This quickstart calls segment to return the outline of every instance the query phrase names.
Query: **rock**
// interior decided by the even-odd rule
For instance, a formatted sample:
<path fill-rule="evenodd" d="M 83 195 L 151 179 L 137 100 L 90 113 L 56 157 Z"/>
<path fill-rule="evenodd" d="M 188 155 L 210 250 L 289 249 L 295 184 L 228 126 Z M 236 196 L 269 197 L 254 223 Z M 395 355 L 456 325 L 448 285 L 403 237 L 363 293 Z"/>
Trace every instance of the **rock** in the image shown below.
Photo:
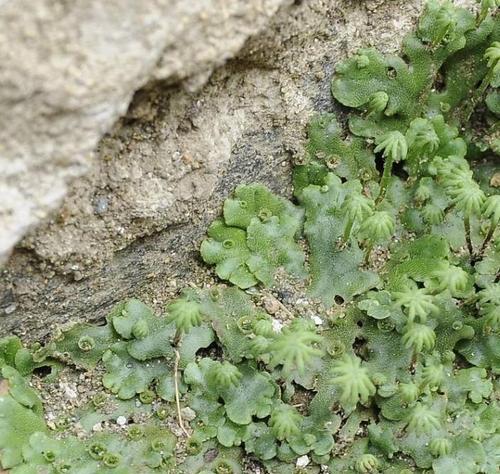
<path fill-rule="evenodd" d="M 317 315 L 311 315 L 311 318 L 314 323 L 314 324 L 318 326 L 323 324 L 323 320 Z"/>
<path fill-rule="evenodd" d="M 272 328 L 275 333 L 280 333 L 283 327 L 283 323 L 282 322 L 278 320 L 273 318 L 272 321 Z"/>
<path fill-rule="evenodd" d="M 500 187 L 500 172 L 497 172 L 493 174 L 490 180 L 490 185 L 493 187 Z"/>
<path fill-rule="evenodd" d="M 307 466 L 310 462 L 310 460 L 308 456 L 306 455 L 304 455 L 297 458 L 296 463 L 296 467 L 300 469 L 307 467 Z"/>
<path fill-rule="evenodd" d="M 12 247 L 30 227 L 44 219 L 58 206 L 68 190 L 68 184 L 89 171 L 94 161 L 93 153 L 99 139 L 126 110 L 135 91 L 150 81 L 177 82 L 188 77 L 187 88 L 199 87 L 208 77 L 213 68 L 223 63 L 241 48 L 248 36 L 257 32 L 286 0 L 208 0 L 202 1 L 166 0 L 78 0 L 67 2 L 56 0 L 13 0 L 1 3 L 0 20 L 0 174 L 0 262 L 5 259 Z M 96 203 L 97 210 L 103 209 L 103 203 Z"/>
<path fill-rule="evenodd" d="M 126 417 L 124 416 L 118 416 L 116 420 L 116 424 L 120 426 L 124 426 L 127 425 L 128 421 Z"/>
<path fill-rule="evenodd" d="M 78 394 L 74 387 L 74 386 L 71 385 L 65 382 L 60 382 L 60 386 L 63 392 L 64 397 L 69 400 L 73 400 L 78 398 Z"/>
<path fill-rule="evenodd" d="M 92 431 L 95 432 L 102 432 L 103 430 L 103 428 L 102 423 L 99 422 L 92 426 Z"/>
<path fill-rule="evenodd" d="M 4 309 L 5 315 L 9 315 L 15 311 L 17 307 L 17 305 L 15 303 L 8 306 Z"/>
<path fill-rule="evenodd" d="M 288 197 L 292 195 L 290 183 L 291 165 L 304 157 L 307 124 L 313 114 L 320 111 L 339 111 L 331 98 L 330 81 L 336 62 L 366 45 L 373 45 L 387 52 L 397 51 L 403 34 L 413 27 L 423 0 L 308 0 L 303 2 L 286 2 L 259 33 L 251 37 L 234 59 L 215 70 L 208 82 L 195 92 L 169 82 L 156 82 L 137 92 L 127 113 L 99 143 L 90 171 L 84 176 L 74 181 L 57 214 L 24 238 L 0 276 L 0 316 L 4 315 L 4 308 L 15 301 L 17 308 L 10 316 L 0 317 L 0 336 L 15 333 L 36 340 L 67 321 L 101 320 L 121 298 L 138 297 L 161 313 L 171 298 L 190 282 L 201 286 L 211 283 L 214 273 L 201 264 L 198 249 L 208 225 L 220 212 L 222 201 L 239 183 L 256 181 L 266 184 L 275 192 Z M 83 275 L 81 280 L 74 280 L 75 267 Z M 189 87 L 200 87 L 193 79 Z M 117 79 L 115 87 L 121 87 L 121 79 Z"/>
<path fill-rule="evenodd" d="M 272 315 L 273 315 L 279 312 L 280 308 L 281 308 L 278 301 L 273 297 L 265 297 L 263 300 L 263 305 L 266 312 Z"/>

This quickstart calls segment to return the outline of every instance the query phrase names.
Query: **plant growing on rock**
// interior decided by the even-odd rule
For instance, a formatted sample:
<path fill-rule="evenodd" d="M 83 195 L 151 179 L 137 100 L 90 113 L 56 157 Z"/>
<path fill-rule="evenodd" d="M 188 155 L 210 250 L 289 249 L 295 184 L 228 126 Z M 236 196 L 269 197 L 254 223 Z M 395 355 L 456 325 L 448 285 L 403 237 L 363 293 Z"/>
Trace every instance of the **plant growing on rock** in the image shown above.
<path fill-rule="evenodd" d="M 191 329 L 200 325 L 202 321 L 202 317 L 200 311 L 200 305 L 195 301 L 191 301 L 181 298 L 170 304 L 167 310 L 168 314 L 167 320 L 174 323 L 178 334 L 187 333 Z"/>
<path fill-rule="evenodd" d="M 333 362 L 332 375 L 331 381 L 338 386 L 341 392 L 340 398 L 341 402 L 347 405 L 354 405 L 359 401 L 366 403 L 370 396 L 374 395 L 376 391 L 375 385 L 371 381 L 366 368 L 361 366 L 361 360 L 354 356 L 345 355 L 340 359 Z"/>
<path fill-rule="evenodd" d="M 284 373 L 288 373 L 295 369 L 300 372 L 304 372 L 307 365 L 311 363 L 313 358 L 321 356 L 322 352 L 315 346 L 321 342 L 321 337 L 307 324 L 300 324 L 304 322 L 299 320 L 295 320 L 291 327 L 283 329 L 282 333 L 276 336 L 270 347 L 271 357 L 271 364 L 275 366 L 282 365 Z"/>
<path fill-rule="evenodd" d="M 167 307 L 167 316 L 159 316 L 138 300 L 123 301 L 111 311 L 104 326 L 78 324 L 62 330 L 49 344 L 25 347 L 16 336 L 0 340 L 0 458 L 3 468 L 18 474 L 36 472 L 92 472 L 242 473 L 249 455 L 271 473 L 318 473 L 321 465 L 333 472 L 436 473 L 493 474 L 498 470 L 499 414 L 495 376 L 500 369 L 499 335 L 500 319 L 500 197 L 494 174 L 500 148 L 498 133 L 500 69 L 498 0 L 482 0 L 477 15 L 448 1 L 429 0 L 415 30 L 404 39 L 401 58 L 368 48 L 337 64 L 331 88 L 334 98 L 349 109 L 347 131 L 331 113 L 314 118 L 309 128 L 308 159 L 294 169 L 295 205 L 259 184 L 240 185 L 224 203 L 222 217 L 211 224 L 200 255 L 228 285 L 189 290 Z M 26 381 L 36 369 L 48 367 L 54 373 L 66 364 L 90 371 L 99 367 L 104 388 L 113 395 L 97 394 L 87 408 L 72 414 L 85 431 L 83 442 L 68 432 L 52 434 L 44 421 L 42 403 Z M 111 433 L 93 433 L 90 421 L 109 421 L 118 411 L 142 422 Z M 261 297 L 285 294 L 283 287 L 292 295 L 267 314 Z"/>
<path fill-rule="evenodd" d="M 273 434 L 275 435 L 278 440 L 284 440 L 300 433 L 301 417 L 297 410 L 290 406 L 285 404 L 282 404 L 275 408 L 272 413 L 269 421 L 269 425 Z"/>

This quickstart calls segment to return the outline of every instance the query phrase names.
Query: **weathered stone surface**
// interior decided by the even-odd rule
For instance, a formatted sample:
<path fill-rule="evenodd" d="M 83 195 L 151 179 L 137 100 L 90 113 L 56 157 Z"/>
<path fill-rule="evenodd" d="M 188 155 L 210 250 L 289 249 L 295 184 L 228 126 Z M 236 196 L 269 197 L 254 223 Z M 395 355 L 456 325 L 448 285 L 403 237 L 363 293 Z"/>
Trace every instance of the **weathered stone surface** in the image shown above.
<path fill-rule="evenodd" d="M 150 80 L 161 80 L 173 83 L 189 77 L 186 87 L 194 87 L 206 79 L 211 71 L 239 50 L 248 36 L 257 32 L 286 0 L 74 0 L 70 2 L 59 0 L 0 0 L 0 197 L 0 263 L 12 247 L 30 227 L 47 217 L 67 193 L 68 184 L 88 171 L 94 164 L 93 153 L 99 139 L 127 109 L 134 92 Z"/>
<path fill-rule="evenodd" d="M 15 332 L 36 339 L 50 331 L 53 327 L 70 320 L 88 320 L 103 317 L 114 303 L 125 297 L 137 296 L 159 310 L 187 284 L 205 285 L 214 282 L 213 273 L 199 262 L 198 247 L 208 224 L 220 211 L 221 201 L 241 182 L 261 181 L 277 192 L 290 197 L 290 167 L 304 155 L 305 127 L 311 115 L 319 111 L 338 111 L 330 96 L 330 79 L 336 62 L 363 45 L 372 44 L 386 51 L 397 51 L 402 35 L 412 27 L 423 0 L 307 0 L 282 7 L 265 29 L 250 40 L 236 58 L 217 70 L 205 85 L 195 92 L 158 82 L 137 94 L 127 114 L 99 144 L 98 155 L 89 174 L 73 183 L 62 207 L 52 220 L 29 235 L 15 252 L 0 277 L 0 335 Z"/>

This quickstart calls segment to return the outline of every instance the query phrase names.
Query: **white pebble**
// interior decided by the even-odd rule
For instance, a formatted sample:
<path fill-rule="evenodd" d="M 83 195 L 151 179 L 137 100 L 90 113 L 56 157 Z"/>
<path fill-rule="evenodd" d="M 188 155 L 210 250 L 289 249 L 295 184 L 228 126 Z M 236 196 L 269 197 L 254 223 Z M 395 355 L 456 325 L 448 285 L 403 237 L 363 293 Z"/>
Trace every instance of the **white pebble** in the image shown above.
<path fill-rule="evenodd" d="M 310 460 L 308 456 L 306 455 L 302 455 L 304 456 L 299 457 L 296 462 L 296 467 L 299 468 L 305 468 L 310 462 Z"/>
<path fill-rule="evenodd" d="M 116 423 L 120 426 L 125 426 L 127 423 L 127 418 L 123 416 L 119 416 L 118 418 L 117 416 Z"/>
<path fill-rule="evenodd" d="M 68 399 L 75 399 L 78 397 L 78 393 L 68 384 L 63 382 L 63 383 L 60 384 L 61 388 L 63 388 L 65 397 Z"/>
<path fill-rule="evenodd" d="M 92 431 L 95 432 L 100 432 L 104 429 L 103 428 L 101 423 L 97 423 L 92 427 Z"/>
<path fill-rule="evenodd" d="M 273 331 L 277 333 L 281 332 L 283 325 L 279 320 L 273 319 L 272 322 L 272 327 Z"/>
<path fill-rule="evenodd" d="M 315 325 L 319 325 L 318 326 L 323 324 L 323 320 L 318 316 L 316 315 L 312 315 L 311 318 L 315 324 Z"/>
<path fill-rule="evenodd" d="M 12 314 L 17 308 L 17 305 L 14 303 L 4 309 L 5 314 L 8 315 Z"/>

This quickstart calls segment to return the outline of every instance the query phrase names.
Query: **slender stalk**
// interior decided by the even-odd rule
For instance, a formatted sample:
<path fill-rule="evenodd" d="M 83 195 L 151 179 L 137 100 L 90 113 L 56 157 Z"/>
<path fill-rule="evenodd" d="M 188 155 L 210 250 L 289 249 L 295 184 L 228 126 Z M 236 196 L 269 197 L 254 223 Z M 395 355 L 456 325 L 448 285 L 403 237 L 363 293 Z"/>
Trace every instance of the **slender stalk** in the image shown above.
<path fill-rule="evenodd" d="M 174 369 L 174 381 L 175 399 L 177 411 L 178 422 L 179 426 L 187 438 L 191 436 L 185 427 L 183 420 L 181 411 L 180 398 L 178 377 L 180 356 L 178 349 L 180 345 L 182 336 L 182 331 L 177 330 L 174 337 L 173 343 L 175 356 Z"/>
<path fill-rule="evenodd" d="M 187 437 L 191 437 L 189 433 L 185 428 L 182 416 L 180 402 L 180 397 L 178 383 L 178 368 L 180 357 L 179 350 L 175 349 L 174 377 L 175 398 L 176 402 L 178 421 L 180 427 L 183 432 Z"/>
<path fill-rule="evenodd" d="M 432 48 L 435 49 L 437 48 L 448 33 L 450 29 L 451 25 L 449 23 L 447 27 L 446 25 L 446 29 L 442 30 L 441 33 L 438 38 L 435 39 L 432 43 Z"/>
<path fill-rule="evenodd" d="M 344 231 L 342 239 L 344 243 L 347 243 L 349 238 L 351 234 L 352 228 L 354 223 L 354 219 L 348 218 Z"/>
<path fill-rule="evenodd" d="M 489 11 L 489 8 L 483 5 L 479 13 L 478 14 L 476 21 L 476 26 L 478 26 L 485 20 L 488 15 Z"/>
<path fill-rule="evenodd" d="M 471 257 L 472 259 L 474 255 L 471 237 L 470 218 L 467 214 L 464 218 L 465 235 L 467 246 Z"/>
<path fill-rule="evenodd" d="M 376 204 L 379 204 L 384 198 L 386 194 L 390 179 L 392 175 L 393 160 L 391 157 L 387 156 L 384 164 L 384 168 L 382 177 L 380 181 L 380 191 L 379 195 L 376 200 Z"/>
<path fill-rule="evenodd" d="M 411 373 L 414 373 L 415 369 L 416 366 L 420 358 L 420 353 L 417 352 L 413 350 L 411 359 L 410 360 L 410 364 L 409 369 Z"/>
<path fill-rule="evenodd" d="M 371 253 L 373 249 L 374 243 L 371 241 L 369 241 L 366 247 L 365 252 L 365 257 L 364 259 L 365 265 L 368 265 L 370 260 Z"/>
<path fill-rule="evenodd" d="M 484 253 L 486 249 L 494 234 L 496 228 L 499 222 L 493 222 L 493 219 L 490 224 L 490 227 L 486 236 L 477 255 L 477 258 L 481 258 Z"/>
<path fill-rule="evenodd" d="M 179 331 L 177 328 L 172 344 L 174 347 L 178 347 L 180 343 L 182 335 L 182 331 Z"/>
<path fill-rule="evenodd" d="M 462 117 L 460 121 L 463 125 L 468 122 L 472 113 L 477 105 L 481 100 L 485 93 L 493 77 L 493 68 L 489 68 L 489 69 L 486 75 L 483 79 L 480 85 L 472 94 L 470 98 L 466 101 L 466 105 L 463 111 Z"/>
<path fill-rule="evenodd" d="M 477 18 L 476 25 L 477 26 L 478 26 L 483 22 L 487 15 L 488 11 L 487 9 L 482 9 L 482 10 L 478 16 Z"/>

